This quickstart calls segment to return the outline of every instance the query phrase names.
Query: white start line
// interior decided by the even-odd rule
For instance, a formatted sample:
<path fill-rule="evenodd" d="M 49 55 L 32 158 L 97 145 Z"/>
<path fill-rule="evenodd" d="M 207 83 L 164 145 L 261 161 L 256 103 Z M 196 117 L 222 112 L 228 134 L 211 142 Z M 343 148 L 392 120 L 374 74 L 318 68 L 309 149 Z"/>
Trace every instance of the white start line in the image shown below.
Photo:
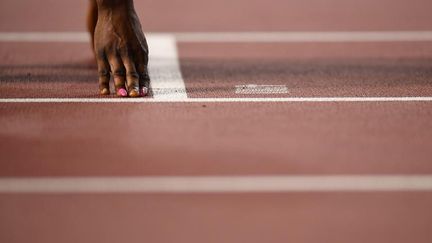
<path fill-rule="evenodd" d="M 147 41 L 149 46 L 150 52 L 148 69 L 151 82 L 150 83 L 150 87 L 152 91 L 154 100 L 169 100 L 174 101 L 187 99 L 187 94 L 184 81 L 180 69 L 176 39 L 171 35 L 156 35 L 154 36 L 147 37 Z"/>
<path fill-rule="evenodd" d="M 151 89 L 153 96 L 148 98 L 131 99 L 127 98 L 0 98 L 0 103 L 143 103 L 176 102 L 185 103 L 208 102 L 218 103 L 231 102 L 353 102 L 432 102 L 432 97 L 293 97 L 277 98 L 273 97 L 259 98 L 242 97 L 238 98 L 188 98 L 183 78 L 180 69 L 177 47 L 177 41 L 188 42 L 364 42 L 387 41 L 432 41 L 432 31 L 378 31 L 372 32 L 358 31 L 356 32 L 231 32 L 195 33 L 147 33 L 147 39 L 150 51 L 149 66 L 149 73 L 151 81 Z M 0 42 L 89 42 L 89 35 L 84 32 L 0 32 Z M 233 87 L 235 94 L 288 94 L 288 87 L 281 85 L 251 85 L 246 84 Z"/>
<path fill-rule="evenodd" d="M 364 175 L 308 176 L 291 176 L 180 176 L 120 177 L 88 177 L 22 178 L 0 178 L 0 193 L 56 193 L 60 194 L 69 193 L 259 193 L 266 192 L 270 193 L 297 192 L 369 192 L 379 191 L 383 192 L 392 191 L 432 191 L 432 175 Z"/>

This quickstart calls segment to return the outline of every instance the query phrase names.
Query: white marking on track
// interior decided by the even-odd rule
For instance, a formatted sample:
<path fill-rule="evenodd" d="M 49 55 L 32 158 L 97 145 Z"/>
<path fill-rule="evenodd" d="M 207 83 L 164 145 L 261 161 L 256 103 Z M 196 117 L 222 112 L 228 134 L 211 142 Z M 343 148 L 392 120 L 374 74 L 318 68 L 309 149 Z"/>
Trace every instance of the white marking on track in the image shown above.
<path fill-rule="evenodd" d="M 151 82 L 150 81 L 151 90 L 153 94 L 153 100 L 159 100 L 174 101 L 187 99 L 187 95 L 184 81 L 180 70 L 176 40 L 174 36 L 170 35 L 151 35 L 147 37 L 150 52 L 148 69 Z"/>
<path fill-rule="evenodd" d="M 3 42 L 90 42 L 90 37 L 87 32 L 0 32 L 0 41 Z"/>
<path fill-rule="evenodd" d="M 288 89 L 286 85 L 263 85 L 250 84 L 246 85 L 236 85 L 235 88 L 235 93 L 238 94 L 286 94 L 288 93 Z"/>
<path fill-rule="evenodd" d="M 432 41 L 432 31 L 345 31 L 329 32 L 319 31 L 317 32 L 227 32 L 177 33 L 175 34 L 178 41 L 185 42 L 397 42 L 420 41 Z"/>
<path fill-rule="evenodd" d="M 0 103 L 245 103 L 249 102 L 268 103 L 294 103 L 302 102 L 306 103 L 313 102 L 319 103 L 334 102 L 432 102 L 432 97 L 291 97 L 289 98 L 194 98 L 172 99 L 162 99 L 140 98 L 0 98 Z"/>
<path fill-rule="evenodd" d="M 220 193 L 283 192 L 325 192 L 348 191 L 432 191 L 432 175 L 364 175 L 360 176 L 352 175 L 322 176 L 215 176 L 153 177 L 67 177 L 45 178 L 0 178 L 0 193 L 123 193 Z"/>
<path fill-rule="evenodd" d="M 149 38 L 160 35 L 173 35 L 178 41 L 185 42 L 399 42 L 422 41 L 432 41 L 432 31 L 339 31 L 327 32 L 323 31 L 309 32 L 294 32 L 286 31 L 284 32 L 188 32 L 166 33 L 148 33 L 145 35 Z M 5 42 L 89 42 L 89 35 L 85 32 L 0 32 L 0 41 Z"/>

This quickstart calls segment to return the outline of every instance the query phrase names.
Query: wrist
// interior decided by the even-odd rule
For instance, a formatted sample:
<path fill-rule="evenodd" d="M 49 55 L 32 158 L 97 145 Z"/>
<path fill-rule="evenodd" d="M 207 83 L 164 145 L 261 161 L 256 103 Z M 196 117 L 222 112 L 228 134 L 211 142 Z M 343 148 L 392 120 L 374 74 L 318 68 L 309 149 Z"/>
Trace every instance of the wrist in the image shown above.
<path fill-rule="evenodd" d="M 133 0 L 97 0 L 98 10 L 101 11 L 107 10 L 110 11 L 134 10 L 133 2 Z"/>

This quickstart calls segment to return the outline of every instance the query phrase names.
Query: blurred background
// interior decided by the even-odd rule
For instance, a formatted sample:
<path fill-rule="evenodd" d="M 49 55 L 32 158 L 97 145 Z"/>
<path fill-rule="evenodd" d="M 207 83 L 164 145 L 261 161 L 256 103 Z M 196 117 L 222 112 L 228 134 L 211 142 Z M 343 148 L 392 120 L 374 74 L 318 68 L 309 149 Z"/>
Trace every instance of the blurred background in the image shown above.
<path fill-rule="evenodd" d="M 141 18 L 145 31 L 159 32 L 218 31 L 307 31 L 382 30 L 428 30 L 432 28 L 432 0 L 281 0 L 140 0 L 135 0 L 136 9 Z M 88 0 L 68 1 L 44 0 L 0 0 L 0 31 L 80 31 L 85 30 L 86 9 L 88 4 Z M 45 5 L 45 12 L 34 11 L 40 5 Z"/>

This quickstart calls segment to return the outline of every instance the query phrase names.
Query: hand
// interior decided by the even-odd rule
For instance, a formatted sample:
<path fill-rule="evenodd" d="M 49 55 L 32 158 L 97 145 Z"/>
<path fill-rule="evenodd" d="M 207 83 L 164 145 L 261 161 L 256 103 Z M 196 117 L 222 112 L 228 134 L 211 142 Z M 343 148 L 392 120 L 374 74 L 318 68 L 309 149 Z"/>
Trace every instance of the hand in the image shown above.
<path fill-rule="evenodd" d="M 100 93 L 104 95 L 110 94 L 109 84 L 111 75 L 113 76 L 116 94 L 122 97 L 128 96 L 133 97 L 145 96 L 148 92 L 148 88 L 149 78 L 147 69 L 148 59 L 148 48 L 146 40 L 141 28 L 141 25 L 132 4 L 114 4 L 111 6 L 99 6 L 98 19 L 94 34 L 94 46 L 98 66 L 99 78 L 99 85 Z"/>

